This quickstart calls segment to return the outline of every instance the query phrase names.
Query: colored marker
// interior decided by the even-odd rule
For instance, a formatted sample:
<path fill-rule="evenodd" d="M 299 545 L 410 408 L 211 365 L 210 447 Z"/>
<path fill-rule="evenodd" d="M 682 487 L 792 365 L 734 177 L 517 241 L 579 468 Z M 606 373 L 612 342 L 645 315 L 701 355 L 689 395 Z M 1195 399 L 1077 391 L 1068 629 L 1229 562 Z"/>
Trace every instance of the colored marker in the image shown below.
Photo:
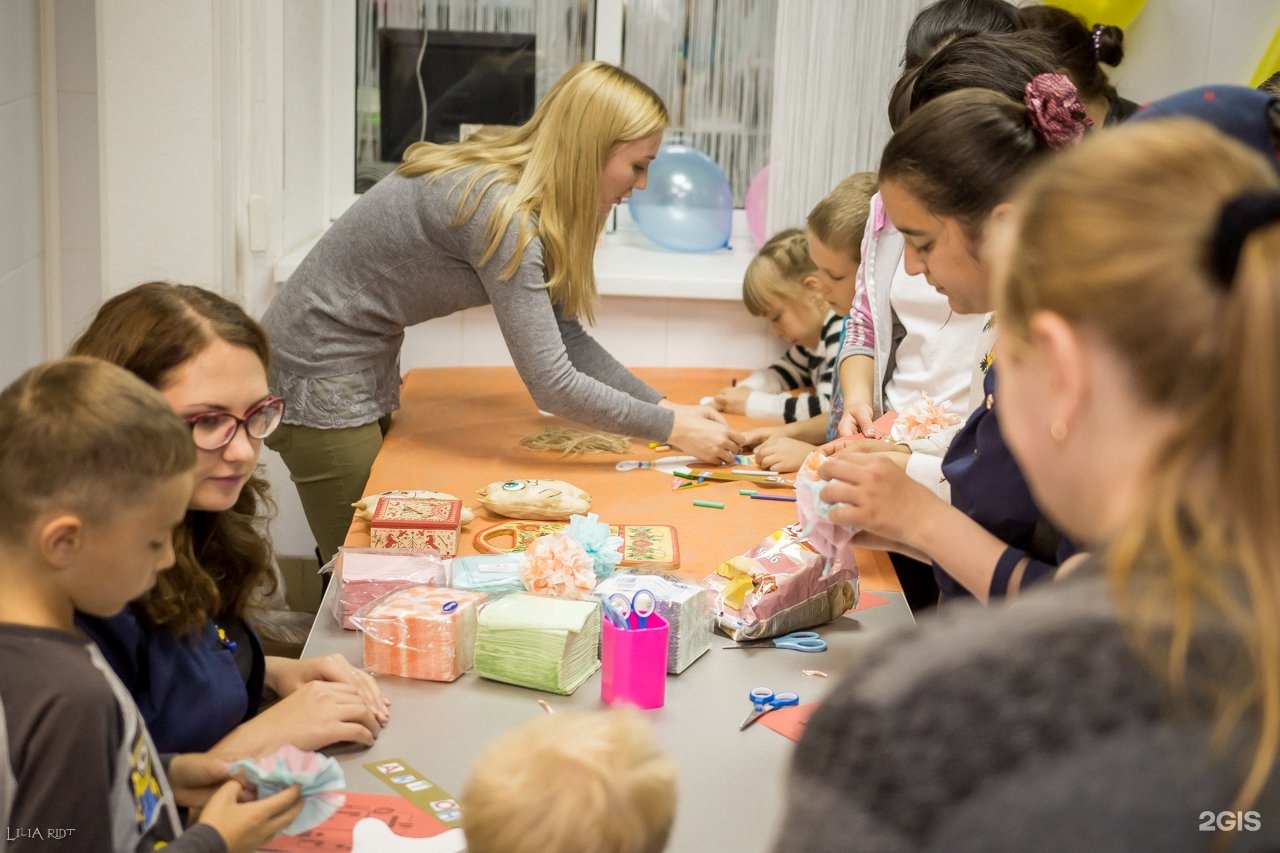
<path fill-rule="evenodd" d="M 749 496 L 755 495 L 757 491 L 750 489 L 739 489 L 738 492 L 740 495 Z"/>
<path fill-rule="evenodd" d="M 792 496 L 759 494 L 750 495 L 751 499 L 768 500 L 774 501 L 795 502 L 796 498 Z"/>
<path fill-rule="evenodd" d="M 694 506 L 708 508 L 721 509 L 725 508 L 722 502 L 695 500 L 692 503 Z"/>

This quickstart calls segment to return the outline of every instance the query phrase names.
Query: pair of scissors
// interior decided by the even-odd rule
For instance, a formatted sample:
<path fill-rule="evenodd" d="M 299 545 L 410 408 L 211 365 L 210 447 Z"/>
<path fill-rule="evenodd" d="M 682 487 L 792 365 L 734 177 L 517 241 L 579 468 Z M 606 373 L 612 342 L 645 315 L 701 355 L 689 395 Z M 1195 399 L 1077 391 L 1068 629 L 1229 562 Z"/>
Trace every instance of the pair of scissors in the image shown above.
<path fill-rule="evenodd" d="M 821 639 L 817 633 L 812 631 L 800 631 L 768 640 L 721 647 L 725 649 L 740 649 L 771 646 L 777 648 L 812 653 L 825 651 L 828 646 L 827 642 Z"/>
<path fill-rule="evenodd" d="M 629 627 L 629 617 L 633 612 L 636 617 L 638 630 L 646 627 L 648 618 L 656 611 L 656 597 L 648 588 L 639 588 L 630 596 L 620 592 L 613 593 L 605 599 L 607 606 L 620 616 L 624 628 Z"/>
<path fill-rule="evenodd" d="M 799 697 L 797 693 L 788 691 L 776 693 L 771 689 L 763 687 L 757 687 L 750 691 L 748 697 L 753 705 L 753 709 L 744 720 L 740 727 L 740 731 L 745 729 L 766 713 L 779 708 L 798 705 Z"/>

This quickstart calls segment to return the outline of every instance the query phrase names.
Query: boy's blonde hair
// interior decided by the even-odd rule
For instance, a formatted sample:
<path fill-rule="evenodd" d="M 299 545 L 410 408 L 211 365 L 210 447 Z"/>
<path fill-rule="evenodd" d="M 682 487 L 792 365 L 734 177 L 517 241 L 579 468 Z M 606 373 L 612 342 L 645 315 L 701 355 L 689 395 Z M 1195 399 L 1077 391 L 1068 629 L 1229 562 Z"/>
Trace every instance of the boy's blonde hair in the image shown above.
<path fill-rule="evenodd" d="M 596 291 L 593 267 L 594 251 L 604 220 L 600 212 L 602 171 L 609 156 L 620 145 L 663 132 L 670 122 L 664 103 L 651 88 L 623 69 L 595 60 L 575 66 L 552 87 L 525 125 L 503 132 L 483 132 L 463 142 L 447 144 L 416 143 L 408 148 L 397 173 L 410 177 L 430 174 L 436 178 L 460 168 L 474 167 L 474 173 L 461 185 L 453 225 L 463 224 L 473 218 L 485 193 L 501 182 L 515 187 L 494 209 L 486 228 L 487 244 L 480 263 L 487 263 L 497 252 L 513 222 L 516 227 L 515 253 L 499 273 L 504 280 L 514 276 L 525 249 L 535 236 L 542 240 L 547 285 L 552 299 L 568 316 L 592 319 Z"/>
<path fill-rule="evenodd" d="M 1243 720 L 1257 721 L 1255 748 L 1234 809 L 1247 810 L 1273 776 L 1280 750 L 1280 578 L 1275 567 L 1280 548 L 1280 443 L 1275 436 L 1280 414 L 1280 222 L 1260 227 L 1245 239 L 1231 281 L 1211 261 L 1224 207 L 1248 192 L 1280 193 L 1280 181 L 1266 161 L 1194 119 L 1160 119 L 1103 132 L 1048 161 L 1015 196 L 1015 234 L 1008 267 L 995 281 L 1001 333 L 1011 359 L 1026 351 L 1031 317 L 1048 311 L 1104 341 L 1118 356 L 1144 404 L 1177 415 L 1179 426 L 1152 463 L 1149 499 L 1111 540 L 1105 563 L 1133 637 L 1174 691 L 1197 700 L 1207 694 L 1218 699 L 1217 735 L 1224 739 L 1241 733 Z M 1224 631 L 1236 642 L 1231 657 L 1241 666 L 1215 670 L 1213 684 L 1188 679 L 1188 660 L 1205 630 Z M 1172 612 L 1172 636 L 1162 640 L 1160 622 Z"/>
<path fill-rule="evenodd" d="M 802 230 L 794 228 L 778 232 L 764 244 L 750 262 L 744 274 L 743 285 L 743 302 L 753 316 L 765 316 L 780 302 L 811 302 L 818 306 L 823 304 L 822 299 L 806 286 L 805 279 L 818 271 L 808 252 L 806 236 Z"/>
<path fill-rule="evenodd" d="M 805 226 L 821 243 L 834 251 L 844 252 L 861 264 L 860 246 L 870 209 L 870 201 L 877 188 L 877 175 L 873 172 L 857 172 L 845 178 L 810 211 Z"/>
<path fill-rule="evenodd" d="M 82 517 L 89 524 L 109 522 L 114 510 L 162 480 L 188 471 L 195 465 L 195 449 L 189 430 L 159 393 L 127 370 L 92 357 L 72 357 L 39 365 L 22 374 L 0 394 L 0 536 L 0 540 L 15 545 L 27 537 L 31 525 L 45 511 L 66 509 Z"/>
<path fill-rule="evenodd" d="M 540 716 L 509 731 L 494 741 L 479 759 L 459 803 L 469 853 L 657 853 L 665 848 L 676 809 L 676 768 L 674 762 L 659 750 L 643 717 L 635 709 L 619 708 L 588 712 L 563 712 Z"/>

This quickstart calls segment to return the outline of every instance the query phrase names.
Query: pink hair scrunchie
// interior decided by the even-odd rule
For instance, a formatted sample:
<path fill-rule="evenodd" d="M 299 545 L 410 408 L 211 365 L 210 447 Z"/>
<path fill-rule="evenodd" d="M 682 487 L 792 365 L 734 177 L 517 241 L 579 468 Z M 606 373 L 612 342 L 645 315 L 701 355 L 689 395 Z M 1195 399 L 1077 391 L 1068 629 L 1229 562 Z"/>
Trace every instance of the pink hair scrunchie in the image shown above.
<path fill-rule="evenodd" d="M 1060 74 L 1045 73 L 1037 75 L 1024 87 L 1025 103 L 1032 128 L 1051 150 L 1057 150 L 1081 140 L 1086 128 L 1093 125 L 1078 97 L 1077 89 L 1070 79 Z"/>

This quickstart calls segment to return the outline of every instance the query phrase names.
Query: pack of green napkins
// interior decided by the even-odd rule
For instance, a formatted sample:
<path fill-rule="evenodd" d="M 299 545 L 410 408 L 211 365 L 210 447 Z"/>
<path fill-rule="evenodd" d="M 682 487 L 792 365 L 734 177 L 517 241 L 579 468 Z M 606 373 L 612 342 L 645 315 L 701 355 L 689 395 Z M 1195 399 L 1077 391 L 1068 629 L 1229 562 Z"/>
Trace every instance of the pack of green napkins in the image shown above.
<path fill-rule="evenodd" d="M 515 593 L 489 603 L 479 614 L 474 671 L 487 678 L 564 695 L 571 694 L 599 668 L 600 610 L 595 600 L 568 600 L 528 594 Z"/>

